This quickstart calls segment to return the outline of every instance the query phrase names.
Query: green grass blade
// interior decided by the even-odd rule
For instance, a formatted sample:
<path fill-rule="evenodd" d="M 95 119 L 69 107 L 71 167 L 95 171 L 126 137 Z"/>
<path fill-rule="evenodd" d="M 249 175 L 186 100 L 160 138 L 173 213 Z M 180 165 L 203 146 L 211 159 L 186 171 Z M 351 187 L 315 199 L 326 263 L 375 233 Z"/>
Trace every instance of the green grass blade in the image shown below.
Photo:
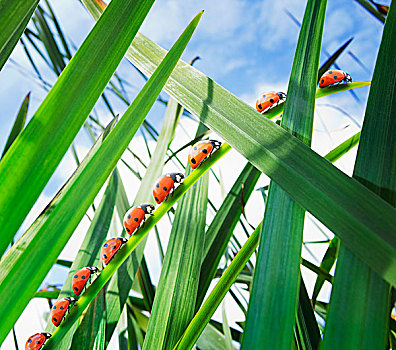
<path fill-rule="evenodd" d="M 12 128 L 5 145 L 1 156 L 0 159 L 4 157 L 5 154 L 11 146 L 14 141 L 23 129 L 24 128 L 27 112 L 30 99 L 30 91 L 26 96 L 22 103 Z"/>
<path fill-rule="evenodd" d="M 218 282 L 190 323 L 174 348 L 176 350 L 190 350 L 196 342 L 210 320 L 211 317 L 236 279 L 239 274 L 243 269 L 257 247 L 262 226 L 261 223 L 252 234 L 235 257 Z"/>
<path fill-rule="evenodd" d="M 113 214 L 115 204 L 115 200 L 118 186 L 118 180 L 117 175 L 115 171 L 110 179 L 103 197 L 99 206 L 95 212 L 95 215 L 85 236 L 84 239 L 62 288 L 59 298 L 68 297 L 75 297 L 75 296 L 72 290 L 72 280 L 76 271 L 85 266 L 97 266 L 99 261 L 99 253 L 108 232 Z M 58 349 L 69 349 L 73 336 L 74 331 L 71 331 L 63 340 L 61 344 L 58 344 Z M 46 329 L 47 332 L 52 333 L 56 328 L 49 319 Z M 74 338 L 83 338 L 85 334 L 80 332 L 78 335 L 74 335 Z M 88 322 L 89 333 L 95 328 L 89 327 L 90 323 L 88 321 L 83 322 L 84 326 Z M 87 314 L 92 318 L 92 314 L 94 310 L 89 310 Z M 98 300 L 98 305 L 100 305 L 100 300 Z M 77 329 L 75 326 L 73 330 Z M 82 339 L 81 339 L 81 341 L 87 341 Z"/>
<path fill-rule="evenodd" d="M 199 281 L 199 288 L 196 305 L 196 308 L 199 308 L 206 294 L 210 284 L 215 274 L 220 261 L 226 249 L 235 227 L 242 213 L 241 200 L 242 191 L 245 200 L 248 200 L 261 174 L 253 165 L 247 163 L 224 200 L 221 206 L 218 210 L 209 227 L 205 235 L 205 247 L 203 255 L 202 266 Z M 242 183 L 244 186 L 242 189 Z"/>
<path fill-rule="evenodd" d="M 347 41 L 335 52 L 325 61 L 319 69 L 317 83 L 319 82 L 320 78 L 334 63 L 337 59 L 343 52 L 347 47 L 353 39 L 353 37 Z"/>
<path fill-rule="evenodd" d="M 359 132 L 354 135 L 336 147 L 323 157 L 332 163 L 333 163 L 344 155 L 350 150 L 356 146 L 359 142 L 361 134 L 361 132 Z"/>
<path fill-rule="evenodd" d="M 208 174 L 205 174 L 182 199 L 177 208 L 167 249 L 155 297 L 147 333 L 145 339 L 143 349 L 170 349 L 174 346 L 194 314 L 199 281 L 196 277 L 201 269 L 201 261 L 205 238 L 205 229 L 209 181 Z M 186 176 L 193 171 L 188 165 Z"/>
<path fill-rule="evenodd" d="M 17 1 L 11 0 L 0 0 L 0 28 L 2 28 L 0 35 L 0 72 L 21 36 L 39 2 L 38 0 Z"/>
<path fill-rule="evenodd" d="M 319 267 L 325 271 L 325 272 L 329 273 L 336 261 L 338 253 L 339 245 L 339 239 L 335 236 L 331 241 Z M 315 305 L 318 296 L 321 289 L 324 284 L 325 280 L 322 276 L 318 275 L 314 285 L 314 289 L 312 295 L 312 305 Z"/>
<path fill-rule="evenodd" d="M 0 254 L 4 251 L 72 142 L 113 73 L 152 5 L 154 0 L 139 1 L 133 0 L 117 0 L 112 2 L 102 19 L 97 23 L 36 112 L 32 119 L 7 153 L 0 164 L 0 181 L 2 185 L 0 191 L 0 233 L 2 237 L 0 244 Z"/>
<path fill-rule="evenodd" d="M 378 11 L 378 10 L 370 1 L 366 0 L 356 0 L 356 1 L 381 22 L 384 23 L 386 18 L 383 14 Z"/>
<path fill-rule="evenodd" d="M 279 186 L 275 182 L 271 182 L 265 212 L 263 228 L 251 292 L 244 336 L 241 349 L 271 348 L 278 349 L 290 349 L 294 341 L 293 331 L 298 304 L 298 297 L 300 281 L 300 271 L 301 255 L 305 210 L 297 203 Z M 327 1 L 321 0 L 308 0 L 293 63 L 281 126 L 310 146 L 312 137 L 316 87 L 322 37 Z"/>
<path fill-rule="evenodd" d="M 40 291 L 35 293 L 34 298 L 40 298 L 53 299 L 57 299 L 59 295 L 59 291 L 57 290 L 53 291 Z"/>
<path fill-rule="evenodd" d="M 132 254 L 130 258 L 120 267 L 110 282 L 106 294 L 107 316 L 106 343 L 109 342 L 119 319 L 123 308 L 127 299 L 134 280 L 138 270 L 144 260 L 143 256 L 146 240 L 144 240 Z M 152 193 L 152 186 L 156 179 L 161 175 L 168 146 L 173 138 L 178 121 L 182 111 L 177 103 L 174 99 L 170 99 L 166 111 L 163 124 L 153 156 L 147 169 L 144 177 L 141 182 L 138 192 L 134 201 L 134 205 L 145 203 L 149 203 L 154 204 Z M 130 208 L 126 198 L 122 203 L 116 204 L 122 221 L 125 212 Z M 148 298 L 145 294 L 145 290 L 141 290 L 147 303 Z M 153 292 L 151 289 L 151 295 L 153 298 Z M 148 305 L 153 305 L 149 301 Z"/>
<path fill-rule="evenodd" d="M 353 348 L 376 349 L 384 349 L 387 344 L 390 306 L 390 288 L 386 282 L 352 253 L 341 241 L 340 251 L 335 275 L 330 307 L 326 325 L 323 349 L 349 349 Z M 396 125 L 394 116 L 396 112 L 396 97 L 394 92 L 396 88 L 396 48 L 394 44 L 396 37 L 396 2 L 392 2 L 386 21 L 373 77 L 373 81 L 370 91 L 353 176 L 364 185 L 394 206 L 396 202 Z"/>
<path fill-rule="evenodd" d="M 66 334 L 97 294 L 110 279 L 116 271 L 137 247 L 150 231 L 158 222 L 173 206 L 198 180 L 206 172 L 232 148 L 228 144 L 224 143 L 221 148 L 214 153 L 208 160 L 183 181 L 183 185 L 175 189 L 173 197 L 170 197 L 157 208 L 153 216 L 147 219 L 144 227 L 138 230 L 118 252 L 117 254 L 82 296 L 71 310 L 68 316 L 57 329 L 46 345 L 49 349 Z"/>
<path fill-rule="evenodd" d="M 227 140 L 254 165 L 278 183 L 298 202 L 334 232 L 363 260 L 390 282 L 396 285 L 396 240 L 392 234 L 396 225 L 396 212 L 392 207 L 354 180 L 348 177 L 310 149 L 273 123 L 261 117 L 257 112 L 209 78 L 181 60 L 164 88 L 168 93 L 214 131 Z M 139 33 L 135 38 L 132 46 L 127 53 L 127 58 L 147 75 L 151 75 L 167 52 Z M 333 88 L 318 89 L 317 97 L 340 92 L 349 89 L 370 84 L 371 83 L 342 84 Z M 100 16 L 101 10 L 93 0 L 85 0 L 87 7 L 96 19 Z M 333 188 L 342 188 L 342 191 L 334 191 Z M 307 191 L 299 191 L 301 187 Z"/>

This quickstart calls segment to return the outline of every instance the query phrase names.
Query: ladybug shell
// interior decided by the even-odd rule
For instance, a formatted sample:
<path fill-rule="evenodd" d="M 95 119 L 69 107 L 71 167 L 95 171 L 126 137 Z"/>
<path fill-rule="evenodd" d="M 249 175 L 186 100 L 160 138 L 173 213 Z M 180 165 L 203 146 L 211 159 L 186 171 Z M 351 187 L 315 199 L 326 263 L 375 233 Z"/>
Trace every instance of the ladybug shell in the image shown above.
<path fill-rule="evenodd" d="M 211 154 L 214 148 L 212 143 L 208 140 L 203 140 L 205 141 L 200 141 L 198 142 L 192 147 L 188 156 L 188 161 L 192 169 L 195 169 L 205 158 Z"/>
<path fill-rule="evenodd" d="M 88 267 L 85 267 L 75 272 L 72 282 L 72 289 L 76 296 L 79 296 L 93 273 Z"/>
<path fill-rule="evenodd" d="M 108 240 L 105 242 L 101 249 L 101 258 L 105 266 L 108 264 L 117 252 L 126 241 L 126 238 L 117 237 Z"/>
<path fill-rule="evenodd" d="M 174 181 L 169 175 L 165 175 L 158 179 L 153 189 L 153 194 L 155 201 L 159 204 L 165 199 L 173 188 L 174 186 Z"/>
<path fill-rule="evenodd" d="M 66 313 L 70 305 L 70 301 L 66 298 L 62 298 L 55 303 L 51 310 L 51 320 L 53 324 L 57 327 L 58 327 Z"/>
<path fill-rule="evenodd" d="M 319 83 L 319 87 L 321 88 L 329 86 L 335 83 L 343 81 L 346 76 L 346 73 L 341 70 L 333 69 L 324 73 L 320 79 Z"/>
<path fill-rule="evenodd" d="M 274 92 L 268 92 L 263 94 L 262 94 L 256 102 L 256 110 L 261 113 L 265 112 L 267 110 L 278 103 L 280 99 L 278 93 Z"/>
<path fill-rule="evenodd" d="M 139 227 L 140 223 L 144 220 L 145 216 L 145 213 L 143 209 L 139 206 L 131 208 L 125 215 L 124 218 L 124 226 L 127 233 L 131 234 Z"/>
<path fill-rule="evenodd" d="M 25 345 L 25 350 L 37 350 L 41 349 L 46 341 L 50 336 L 50 334 L 48 333 L 37 333 L 28 338 L 28 339 Z"/>

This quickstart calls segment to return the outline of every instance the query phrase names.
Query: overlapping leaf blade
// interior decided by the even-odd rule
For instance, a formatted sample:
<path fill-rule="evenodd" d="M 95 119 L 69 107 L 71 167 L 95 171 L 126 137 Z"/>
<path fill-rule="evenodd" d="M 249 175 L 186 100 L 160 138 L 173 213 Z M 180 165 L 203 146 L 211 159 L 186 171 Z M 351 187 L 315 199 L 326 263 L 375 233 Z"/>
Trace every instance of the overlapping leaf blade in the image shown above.
<path fill-rule="evenodd" d="M 384 349 L 387 344 L 390 304 L 390 289 L 388 284 L 375 272 L 354 255 L 341 241 L 340 251 L 335 275 L 330 307 L 326 325 L 323 349 L 347 349 L 354 348 L 377 349 Z M 372 86 L 370 90 L 360 142 L 353 176 L 364 185 L 394 206 L 396 202 L 396 125 L 394 116 L 396 112 L 396 97 L 394 92 L 396 88 L 396 48 L 394 44 L 396 37 L 396 2 L 392 2 L 385 26 L 374 72 Z M 349 315 L 348 319 L 343 318 L 345 314 Z M 353 279 L 351 286 L 351 275 Z"/>
<path fill-rule="evenodd" d="M 152 5 L 154 0 L 137 1 L 133 0 L 117 0 L 112 2 L 102 19 L 97 23 L 36 112 L 34 116 L 5 156 L 0 165 L 0 181 L 2 185 L 0 189 L 0 231 L 2 238 L 0 242 L 0 255 L 4 251 L 72 142 L 113 73 Z"/>
<path fill-rule="evenodd" d="M 392 233 L 396 226 L 396 211 L 391 206 L 353 179 L 349 178 L 283 129 L 262 117 L 250 107 L 228 92 L 202 73 L 180 61 L 164 89 L 205 124 L 224 138 L 254 165 L 273 179 L 295 200 L 339 236 L 351 250 L 389 281 L 396 285 L 396 239 Z M 139 33 L 128 51 L 127 58 L 146 74 L 150 76 L 165 54 L 164 50 Z M 321 96 L 353 87 L 353 83 L 340 85 L 335 88 L 320 89 Z M 97 19 L 101 12 L 100 8 L 96 6 L 94 0 L 84 0 Z"/>

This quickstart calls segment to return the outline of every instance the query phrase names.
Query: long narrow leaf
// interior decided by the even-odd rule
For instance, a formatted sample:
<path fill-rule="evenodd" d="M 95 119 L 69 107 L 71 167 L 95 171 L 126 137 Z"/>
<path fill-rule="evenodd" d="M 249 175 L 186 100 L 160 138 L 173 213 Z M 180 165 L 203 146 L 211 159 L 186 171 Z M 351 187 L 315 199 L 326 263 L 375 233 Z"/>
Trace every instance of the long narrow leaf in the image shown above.
<path fill-rule="evenodd" d="M 0 71 L 11 54 L 14 48 L 21 36 L 40 0 L 15 1 L 13 0 L 0 0 L 0 29 L 1 27 L 0 36 Z"/>
<path fill-rule="evenodd" d="M 264 219 L 249 305 L 244 336 L 241 349 L 271 348 L 278 349 L 290 349 L 294 340 L 293 331 L 298 304 L 298 298 L 300 279 L 300 266 L 305 210 L 297 203 L 280 187 L 275 182 L 271 182 L 266 206 Z M 281 126 L 310 146 L 312 136 L 317 76 L 325 13 L 327 2 L 323 0 L 308 0 L 293 63 Z"/>
<path fill-rule="evenodd" d="M 5 145 L 1 156 L 0 159 L 4 157 L 5 154 L 8 150 L 16 138 L 24 128 L 27 113 L 30 97 L 30 93 L 28 93 L 23 101 L 16 118 L 12 128 Z"/>
<path fill-rule="evenodd" d="M 340 252 L 336 270 L 330 308 L 325 331 L 324 349 L 349 349 L 354 348 L 377 349 L 384 349 L 387 344 L 390 304 L 390 287 L 382 278 L 359 259 L 341 241 Z M 396 97 L 394 92 L 396 88 L 396 48 L 394 44 L 396 37 L 396 2 L 392 2 L 386 21 L 373 77 L 373 82 L 368 99 L 364 122 L 353 176 L 364 185 L 394 206 L 396 202 L 396 125 L 394 116 L 396 112 Z M 349 317 L 345 318 L 346 313 Z"/>
<path fill-rule="evenodd" d="M 0 243 L 0 255 L 4 251 L 46 184 L 75 137 L 117 66 L 152 5 L 154 0 L 137 1 L 133 0 L 115 0 L 111 4 L 101 20 L 95 26 L 36 112 L 32 119 L 7 153 L 0 164 L 0 181 L 2 185 L 0 189 L 0 232 L 2 239 Z"/>

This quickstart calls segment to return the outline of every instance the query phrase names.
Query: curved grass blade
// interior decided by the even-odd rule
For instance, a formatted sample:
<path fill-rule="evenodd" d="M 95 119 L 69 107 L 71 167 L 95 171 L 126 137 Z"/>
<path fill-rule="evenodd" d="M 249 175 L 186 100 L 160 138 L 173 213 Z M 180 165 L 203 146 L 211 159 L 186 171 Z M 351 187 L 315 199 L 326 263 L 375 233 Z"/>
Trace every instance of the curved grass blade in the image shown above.
<path fill-rule="evenodd" d="M 366 0 L 356 0 L 356 1 L 381 22 L 384 23 L 386 18 L 370 1 Z"/>
<path fill-rule="evenodd" d="M 132 253 L 130 258 L 119 268 L 110 282 L 106 294 L 107 321 L 106 336 L 106 344 L 110 341 L 127 299 L 135 277 L 144 260 L 143 256 L 146 240 L 144 239 L 137 249 Z M 176 126 L 180 117 L 182 110 L 175 100 L 171 98 L 168 103 L 161 132 L 158 138 L 157 144 L 151 160 L 144 177 L 141 182 L 139 189 L 134 201 L 134 205 L 138 205 L 142 203 L 148 203 L 155 204 L 152 195 L 152 186 L 156 179 L 161 175 L 167 150 L 170 143 L 174 136 Z M 126 197 L 123 203 L 117 203 L 117 209 L 119 212 L 121 221 L 125 213 L 129 208 L 129 204 Z M 146 290 L 142 290 L 145 301 L 151 309 L 152 304 L 149 300 Z M 151 291 L 149 295 L 153 298 L 154 294 L 153 288 L 146 284 Z"/>
<path fill-rule="evenodd" d="M 59 200 L 42 215 L 43 220 L 37 225 L 33 225 L 33 232 L 23 235 L 19 241 L 13 247 L 15 252 L 7 254 L 11 262 L 4 261 L 0 263 L 0 295 L 9 298 L 16 292 L 19 302 L 6 309 L 0 309 L 0 342 L 6 334 L 6 328 L 12 325 L 54 262 L 101 187 L 114 168 L 136 132 L 140 126 L 184 50 L 196 27 L 202 14 L 201 12 L 192 21 L 170 51 L 156 72 L 148 81 L 126 112 L 121 120 L 103 141 L 97 151 L 91 153 L 82 167 L 75 174 L 74 180 L 70 183 L 63 200 Z M 23 284 L 23 288 L 13 281 L 12 277 L 16 274 L 22 278 L 18 282 Z M 28 283 L 21 276 L 30 275 Z"/>
<path fill-rule="evenodd" d="M 30 91 L 26 96 L 22 103 L 14 123 L 3 150 L 2 154 L 0 158 L 0 159 L 4 157 L 5 154 L 11 146 L 14 141 L 23 129 L 24 127 L 27 113 L 30 97 Z"/>
<path fill-rule="evenodd" d="M 201 269 L 202 255 L 204 246 L 209 177 L 207 172 L 182 199 L 177 208 L 167 249 L 155 297 L 152 311 L 143 349 L 170 349 L 174 346 L 194 314 L 199 281 L 196 277 Z M 188 165 L 186 176 L 193 172 Z"/>
<path fill-rule="evenodd" d="M 387 345 L 390 303 L 390 286 L 376 272 L 372 270 L 353 254 L 341 241 L 340 251 L 336 269 L 330 307 L 326 325 L 323 349 L 349 349 L 354 348 L 377 349 L 384 349 Z M 394 93 L 396 86 L 396 48 L 394 44 L 396 37 L 396 2 L 392 2 L 384 29 L 373 77 L 372 86 L 370 90 L 353 177 L 394 206 L 396 202 L 396 125 L 394 116 L 396 112 L 396 97 Z M 344 318 L 347 313 L 348 319 Z"/>
<path fill-rule="evenodd" d="M 331 241 L 319 267 L 325 271 L 325 272 L 329 273 L 336 261 L 338 253 L 339 243 L 339 239 L 335 236 Z M 321 289 L 324 284 L 325 280 L 322 276 L 318 275 L 315 283 L 312 295 L 312 304 L 314 307 L 318 296 Z"/>
<path fill-rule="evenodd" d="M 340 158 L 350 150 L 356 146 L 359 142 L 361 134 L 361 132 L 359 132 L 354 135 L 329 152 L 330 153 L 326 154 L 324 158 L 326 159 L 332 163 L 339 159 Z"/>
<path fill-rule="evenodd" d="M 0 35 L 0 72 L 21 36 L 40 0 L 29 0 L 20 2 L 12 0 L 0 0 L 0 28 L 2 28 Z"/>
<path fill-rule="evenodd" d="M 242 213 L 241 200 L 242 193 L 247 202 L 261 174 L 253 165 L 247 163 L 224 200 L 217 212 L 205 234 L 205 248 L 203 254 L 202 265 L 199 280 L 199 286 L 196 304 L 197 310 L 202 302 L 208 290 L 210 284 L 215 274 L 220 261 L 226 249 L 235 227 Z"/>
<path fill-rule="evenodd" d="M 272 181 L 269 190 L 259 248 L 250 298 L 245 330 L 241 349 L 256 349 L 261 348 L 290 349 L 294 341 L 293 329 L 296 321 L 295 317 L 298 307 L 298 295 L 300 287 L 300 268 L 305 210 L 297 203 L 278 185 Z M 293 63 L 281 126 L 310 147 L 312 137 L 318 67 L 327 0 L 308 0 Z"/>
<path fill-rule="evenodd" d="M 290 196 L 339 236 L 350 249 L 386 279 L 396 285 L 396 239 L 392 233 L 396 226 L 396 212 L 391 206 L 353 179 L 349 178 L 310 149 L 273 123 L 260 116 L 257 112 L 203 74 L 180 60 L 164 90 L 168 93 L 214 131 L 232 143 L 233 147 L 243 155 L 254 165 L 282 186 Z M 149 76 L 158 65 L 166 51 L 139 33 L 128 51 L 127 58 Z M 334 93 L 355 87 L 354 83 L 341 85 L 330 89 L 320 89 L 319 95 Z M 94 0 L 85 0 L 88 9 L 98 18 L 101 12 L 100 7 L 96 6 Z M 362 86 L 371 84 L 367 82 L 357 84 Z M 342 191 L 334 191 L 333 188 L 342 188 Z M 301 187 L 307 190 L 300 191 Z"/>
<path fill-rule="evenodd" d="M 243 269 L 257 247 L 262 226 L 261 223 L 252 234 L 235 257 L 201 307 L 196 314 L 175 346 L 174 349 L 183 350 L 191 349 L 208 323 L 211 317 L 225 296 L 239 274 Z"/>
<path fill-rule="evenodd" d="M 224 143 L 204 164 L 197 169 L 184 180 L 182 185 L 175 189 L 173 197 L 170 197 L 157 208 L 153 216 L 147 219 L 144 227 L 138 230 L 118 252 L 96 280 L 92 284 L 82 296 L 71 310 L 69 314 L 56 330 L 51 338 L 47 341 L 46 346 L 49 349 L 67 333 L 70 328 L 77 320 L 97 294 L 109 280 L 115 272 L 136 248 L 148 233 L 157 223 L 173 206 L 198 180 L 202 175 L 206 172 L 232 148 L 228 144 Z"/>
<path fill-rule="evenodd" d="M 154 0 L 139 1 L 135 0 L 115 0 L 111 4 L 101 20 L 97 23 L 36 112 L 32 119 L 7 153 L 0 164 L 0 181 L 2 185 L 0 189 L 0 233 L 2 237 L 0 244 L 0 255 L 4 251 L 51 176 L 93 107 L 113 73 L 152 5 Z"/>

